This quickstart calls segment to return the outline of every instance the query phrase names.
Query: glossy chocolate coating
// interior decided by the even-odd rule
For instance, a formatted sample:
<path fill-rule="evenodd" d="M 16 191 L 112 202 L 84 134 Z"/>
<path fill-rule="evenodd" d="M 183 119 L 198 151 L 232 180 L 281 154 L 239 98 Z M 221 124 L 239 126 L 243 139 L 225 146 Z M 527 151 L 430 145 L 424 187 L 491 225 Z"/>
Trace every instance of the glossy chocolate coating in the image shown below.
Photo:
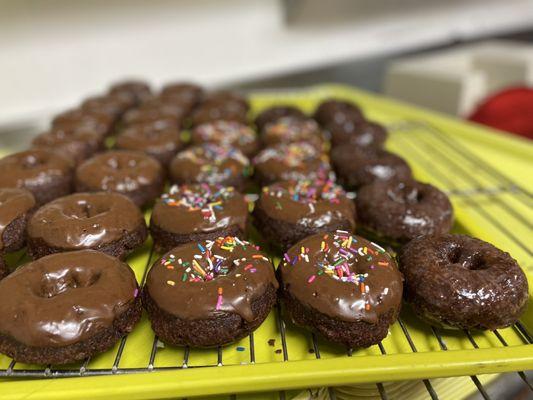
<path fill-rule="evenodd" d="M 327 156 L 310 144 L 305 142 L 282 144 L 275 146 L 266 148 L 259 153 L 253 160 L 254 167 L 260 181 L 264 184 L 272 183 L 276 181 L 310 179 L 308 180 L 323 179 L 327 179 L 331 169 Z"/>
<path fill-rule="evenodd" d="M 23 216 L 35 207 L 36 203 L 32 193 L 24 189 L 14 188 L 0 188 L 0 252 L 4 248 L 3 235 L 7 226 L 19 217 Z"/>
<path fill-rule="evenodd" d="M 250 156 L 256 153 L 259 147 L 258 138 L 254 131 L 248 126 L 236 121 L 216 120 L 218 121 L 209 122 L 202 124 L 193 129 L 191 137 L 192 143 L 196 145 L 204 143 L 212 143 L 224 146 L 234 147 L 241 151 L 245 156 Z"/>
<path fill-rule="evenodd" d="M 307 228 L 319 229 L 338 221 L 349 221 L 353 231 L 355 227 L 355 208 L 352 200 L 348 199 L 343 189 L 331 181 L 286 181 L 274 183 L 263 188 L 256 206 L 266 213 L 270 218 L 287 222 Z"/>
<path fill-rule="evenodd" d="M 229 109 L 246 113 L 250 108 L 249 102 L 245 96 L 241 94 L 234 91 L 224 90 L 208 93 L 205 97 L 202 106 L 206 105 L 211 106 L 223 105 Z"/>
<path fill-rule="evenodd" d="M 103 136 L 109 135 L 112 131 L 115 122 L 115 118 L 105 113 L 90 110 L 72 109 L 55 116 L 52 121 L 52 128 L 64 130 L 70 132 L 80 129 L 91 131 Z"/>
<path fill-rule="evenodd" d="M 263 143 L 267 146 L 274 146 L 280 144 L 284 144 L 302 142 L 306 142 L 313 145 L 320 150 L 324 149 L 325 140 L 321 129 L 317 123 L 311 119 L 304 119 L 300 117 L 286 116 L 278 119 L 273 122 L 267 123 L 263 129 L 261 136 Z"/>
<path fill-rule="evenodd" d="M 348 121 L 357 122 L 361 122 L 365 120 L 363 114 L 358 106 L 351 102 L 337 99 L 329 99 L 321 103 L 317 108 L 314 114 L 314 119 L 323 126 L 330 124 L 343 124 Z"/>
<path fill-rule="evenodd" d="M 173 107 L 165 107 L 155 108 L 149 107 L 147 108 L 138 108 L 127 111 L 123 116 L 121 122 L 125 125 L 151 124 L 159 127 L 157 128 L 170 127 L 177 129 L 181 126 L 183 116 L 180 112 L 176 111 L 177 109 Z"/>
<path fill-rule="evenodd" d="M 60 154 L 69 156 L 76 162 L 80 162 L 91 156 L 103 146 L 103 136 L 91 130 L 85 129 L 78 129 L 74 131 L 67 131 L 60 129 L 54 128 L 49 131 L 38 135 L 32 141 L 32 147 L 37 148 L 46 148 L 60 153 Z"/>
<path fill-rule="evenodd" d="M 209 103 L 203 104 L 196 108 L 192 116 L 192 125 L 195 127 L 202 124 L 218 120 L 235 121 L 245 124 L 247 123 L 247 110 L 242 107 L 239 103 L 233 103 Z"/>
<path fill-rule="evenodd" d="M 515 260 L 507 253 L 484 241 L 464 235 L 441 235 L 420 237 L 410 242 L 403 248 L 399 259 L 401 269 L 405 277 L 405 300 L 410 303 L 417 314 L 433 325 L 466 329 L 498 329 L 507 327 L 515 323 L 525 310 L 528 302 L 528 283 L 525 275 Z"/>
<path fill-rule="evenodd" d="M 191 243 L 174 248 L 153 265 L 148 275 L 145 288 L 157 306 L 170 314 L 180 318 L 190 320 L 214 318 L 219 311 L 235 313 L 247 321 L 253 321 L 254 317 L 251 304 L 254 299 L 263 295 L 269 286 L 278 287 L 272 264 L 266 256 L 254 246 L 237 238 L 228 237 L 200 243 Z"/>
<path fill-rule="evenodd" d="M 0 333 L 6 335 L 27 346 L 44 347 L 60 347 L 88 339 L 103 329 L 112 326 L 114 320 L 130 307 L 137 294 L 137 283 L 133 272 L 128 265 L 115 258 L 96 251 L 84 250 L 83 251 L 54 254 L 29 263 L 18 269 L 0 282 Z"/>
<path fill-rule="evenodd" d="M 25 151 L 12 154 L 0 159 L 0 187 L 21 188 L 26 188 L 32 192 L 55 182 L 66 178 L 70 179 L 74 167 L 71 159 L 64 157 L 53 151 L 45 149 L 32 149 Z"/>
<path fill-rule="evenodd" d="M 128 97 L 109 94 L 109 95 L 91 97 L 82 102 L 81 109 L 85 111 L 91 111 L 100 112 L 116 118 L 123 114 L 127 110 L 135 105 L 135 99 Z"/>
<path fill-rule="evenodd" d="M 115 150 L 98 154 L 82 163 L 76 170 L 76 180 L 77 186 L 85 187 L 89 190 L 94 191 L 106 191 L 117 192 L 126 194 L 151 186 L 155 183 L 161 182 L 163 173 L 161 164 L 153 158 L 140 152 L 121 150 Z"/>
<path fill-rule="evenodd" d="M 404 182 L 392 181 L 378 181 L 360 188 L 357 194 L 356 202 L 360 225 L 377 236 L 395 243 L 404 243 L 419 236 L 437 234 L 444 234 L 449 232 L 453 224 L 453 208 L 447 196 L 442 192 L 433 186 L 415 181 L 409 180 Z"/>
<path fill-rule="evenodd" d="M 171 83 L 164 86 L 161 92 L 161 97 L 171 99 L 175 101 L 181 102 L 190 106 L 194 106 L 202 100 L 204 92 L 201 86 L 197 85 L 193 83 L 181 82 L 177 82 L 175 83 Z"/>
<path fill-rule="evenodd" d="M 151 223 L 156 225 L 165 231 L 177 234 L 206 233 L 226 228 L 237 225 L 243 233 L 245 231 L 248 214 L 248 205 L 243 196 L 231 187 L 224 187 L 219 185 L 195 184 L 191 185 L 172 186 L 169 192 L 156 201 L 151 217 Z"/>
<path fill-rule="evenodd" d="M 138 207 L 126 197 L 117 193 L 77 193 L 57 199 L 39 208 L 28 222 L 28 235 L 33 239 L 41 239 L 49 246 L 66 250 L 78 250 L 88 248 L 95 248 L 122 238 L 125 234 L 133 232 L 144 224 L 144 218 Z"/>
<path fill-rule="evenodd" d="M 326 125 L 325 129 L 330 135 L 332 147 L 350 144 L 362 147 L 382 148 L 387 136 L 387 132 L 384 127 L 376 123 L 368 121 L 356 122 L 350 120 L 340 124 L 332 123 Z"/>
<path fill-rule="evenodd" d="M 285 254 L 279 267 L 283 289 L 304 305 L 330 317 L 343 321 L 376 323 L 380 316 L 400 308 L 402 296 L 402 277 L 393 259 L 378 245 L 358 236 L 342 231 L 338 231 L 334 233 L 313 235 L 297 243 Z"/>
<path fill-rule="evenodd" d="M 262 132 L 266 124 L 275 122 L 278 119 L 283 117 L 292 116 L 290 117 L 305 119 L 306 117 L 304 113 L 299 109 L 293 106 L 284 105 L 286 106 L 274 106 L 266 109 L 259 114 L 255 119 L 255 124 L 259 132 Z"/>
<path fill-rule="evenodd" d="M 246 175 L 249 164 L 248 160 L 238 149 L 207 143 L 205 144 L 191 147 L 183 151 L 178 153 L 171 163 L 170 168 L 170 173 L 174 182 L 182 184 L 193 183 L 226 184 L 229 182 L 240 181 Z"/>
<path fill-rule="evenodd" d="M 109 93 L 113 95 L 119 95 L 117 96 L 125 95 L 133 97 L 137 103 L 143 101 L 151 96 L 151 90 L 149 84 L 143 81 L 137 80 L 128 80 L 115 83 L 110 88 Z"/>

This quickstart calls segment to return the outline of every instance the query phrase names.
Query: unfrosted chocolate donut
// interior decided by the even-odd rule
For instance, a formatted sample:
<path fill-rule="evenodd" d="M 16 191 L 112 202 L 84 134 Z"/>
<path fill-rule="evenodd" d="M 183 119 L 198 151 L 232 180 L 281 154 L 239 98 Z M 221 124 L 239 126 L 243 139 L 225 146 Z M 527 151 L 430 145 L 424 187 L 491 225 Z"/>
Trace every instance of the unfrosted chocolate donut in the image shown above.
<path fill-rule="evenodd" d="M 193 129 L 191 135 L 191 140 L 194 145 L 198 145 L 204 143 L 212 143 L 224 146 L 234 147 L 241 151 L 247 157 L 253 156 L 259 149 L 259 142 L 256 134 L 253 129 L 246 125 L 236 121 L 217 120 L 217 121 L 208 122 L 200 125 Z"/>
<path fill-rule="evenodd" d="M 293 180 L 316 180 L 318 179 L 327 180 L 331 172 L 328 156 L 308 142 L 296 142 L 298 143 L 281 144 L 263 149 L 253 160 L 255 178 L 261 186 L 280 181 Z"/>
<path fill-rule="evenodd" d="M 448 233 L 453 225 L 453 208 L 447 196 L 434 186 L 411 180 L 405 181 L 376 181 L 359 189 L 357 193 L 356 203 L 359 223 L 359 227 L 377 239 L 393 244 L 405 243 L 419 236 Z"/>
<path fill-rule="evenodd" d="M 155 159 L 141 152 L 122 150 L 113 150 L 98 154 L 85 161 L 76 169 L 75 177 L 76 191 L 81 192 L 97 192 L 101 191 L 122 193 L 127 196 L 137 205 L 141 207 L 149 203 L 159 196 L 163 189 L 164 181 L 164 172 L 160 163 Z"/>
<path fill-rule="evenodd" d="M 243 188 L 245 184 L 245 179 L 249 173 L 249 160 L 237 149 L 209 143 L 204 144 L 191 147 L 178 153 L 171 162 L 170 167 L 170 175 L 173 182 L 179 184 L 189 184 L 200 183 L 217 184 L 227 186 L 232 186 L 239 190 Z"/>
<path fill-rule="evenodd" d="M 322 102 L 317 108 L 313 116 L 316 121 L 323 126 L 331 124 L 342 124 L 349 121 L 354 122 L 361 122 L 365 120 L 362 112 L 358 106 L 350 101 L 337 99 L 329 99 Z"/>
<path fill-rule="evenodd" d="M 408 243 L 402 250 L 400 256 L 400 266 L 405 278 L 405 298 L 420 317 L 433 325 L 448 328 L 473 329 L 496 329 L 505 328 L 515 323 L 526 309 L 528 300 L 528 287 L 527 278 L 515 260 L 507 253 L 484 241 L 464 235 L 447 234 L 443 235 L 420 237 Z"/>
<path fill-rule="evenodd" d="M 255 119 L 255 124 L 259 132 L 262 132 L 266 124 L 274 122 L 278 119 L 284 117 L 290 116 L 296 118 L 300 118 L 304 119 L 307 118 L 303 112 L 299 109 L 293 106 L 287 105 L 281 105 L 279 106 L 274 106 L 266 109 L 259 114 Z"/>
<path fill-rule="evenodd" d="M 143 304 L 147 311 L 153 329 L 161 341 L 173 345 L 187 345 L 195 347 L 209 347 L 225 345 L 236 341 L 248 335 L 258 327 L 268 315 L 276 300 L 276 290 L 278 286 L 274 273 L 274 269 L 268 258 L 253 245 L 234 237 L 221 237 L 214 240 L 189 243 L 173 249 L 156 262 L 149 271 L 146 284 L 143 290 Z"/>
<path fill-rule="evenodd" d="M 328 133 L 331 141 L 332 147 L 339 146 L 343 146 L 350 144 L 362 147 L 382 148 L 387 138 L 387 132 L 383 126 L 374 122 L 366 121 L 355 122 L 350 120 L 343 123 L 330 123 L 324 127 Z"/>
<path fill-rule="evenodd" d="M 52 128 L 52 129 L 37 136 L 32 140 L 32 148 L 43 148 L 56 151 L 63 155 L 70 156 L 77 164 L 90 157 L 104 147 L 104 137 L 98 133 L 96 133 L 92 130 L 82 128 L 71 131 L 66 131 L 62 129 Z"/>
<path fill-rule="evenodd" d="M 172 127 L 160 127 L 156 124 L 133 124 L 120 131 L 116 139 L 115 145 L 116 149 L 139 151 L 143 152 L 159 161 L 162 165 L 167 166 L 175 155 L 183 146 L 179 129 Z"/>
<path fill-rule="evenodd" d="M 325 145 L 325 139 L 322 131 L 319 125 L 313 120 L 309 118 L 305 118 L 290 116 L 285 116 L 278 119 L 265 125 L 261 133 L 261 141 L 268 147 L 283 144 L 302 142 L 306 142 L 313 145 L 319 150 L 323 150 Z"/>
<path fill-rule="evenodd" d="M 21 267 L 0 282 L 0 352 L 19 362 L 43 364 L 65 364 L 75 362 L 108 350 L 123 336 L 131 331 L 141 317 L 142 308 L 135 275 L 128 265 L 111 256 L 91 250 L 78 251 L 51 255 L 29 263 Z"/>
<path fill-rule="evenodd" d="M 280 292 L 287 314 L 296 324 L 312 329 L 331 341 L 353 348 L 367 347 L 376 344 L 386 337 L 389 327 L 395 322 L 401 306 L 402 292 L 402 277 L 393 259 L 380 246 L 361 237 L 352 235 L 344 230 L 326 234 L 318 234 L 305 238 L 288 250 L 278 268 L 281 286 Z"/>
<path fill-rule="evenodd" d="M 259 198 L 255 205 L 253 213 L 255 223 L 264 238 L 285 250 L 307 236 L 322 232 L 330 232 L 339 229 L 351 232 L 355 229 L 355 208 L 352 200 L 347 198 L 343 189 L 330 180 L 324 181 L 315 181 L 303 180 L 301 181 L 290 181 L 274 183 L 263 188 Z"/>
<path fill-rule="evenodd" d="M 217 185 L 203 184 L 172 186 L 168 193 L 164 194 L 156 202 L 151 215 L 150 230 L 156 250 L 161 254 L 179 245 L 191 242 L 196 242 L 208 239 L 215 239 L 221 236 L 236 236 L 243 237 L 246 231 L 248 215 L 248 205 L 243 196 L 232 187 L 228 187 Z"/>
<path fill-rule="evenodd" d="M 117 193 L 77 193 L 57 199 L 39 208 L 28 222 L 27 228 L 28 238 L 28 254 L 35 259 L 54 253 L 68 251 L 86 249 L 94 249 L 122 259 L 143 243 L 147 236 L 147 229 L 143 215 L 137 206 L 127 197 Z"/>
<path fill-rule="evenodd" d="M 331 152 L 331 161 L 339 180 L 346 189 L 355 189 L 378 180 L 384 181 L 395 180 L 405 180 L 410 179 L 412 175 L 410 167 L 400 156 L 381 149 L 361 148 L 355 145 L 335 146 Z"/>
<path fill-rule="evenodd" d="M 36 207 L 35 197 L 28 190 L 16 188 L 0 188 L 0 254 L 10 253 L 18 250 L 22 248 L 26 241 L 26 228 L 27 222 Z"/>
<path fill-rule="evenodd" d="M 39 205 L 72 192 L 74 165 L 72 160 L 57 153 L 51 150 L 43 149 L 33 149 L 12 154 L 0 159 L 0 188 L 24 188 L 30 191 Z"/>

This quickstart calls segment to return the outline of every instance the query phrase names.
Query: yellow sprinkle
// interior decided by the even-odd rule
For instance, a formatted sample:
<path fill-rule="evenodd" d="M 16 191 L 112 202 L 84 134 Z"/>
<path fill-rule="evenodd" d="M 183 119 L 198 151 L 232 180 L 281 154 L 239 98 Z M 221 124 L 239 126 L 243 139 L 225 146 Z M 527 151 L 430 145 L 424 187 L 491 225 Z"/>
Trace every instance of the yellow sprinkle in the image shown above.
<path fill-rule="evenodd" d="M 205 276 L 206 274 L 205 272 L 196 260 L 193 260 L 192 263 L 194 268 L 200 275 Z"/>
<path fill-rule="evenodd" d="M 170 280 L 169 281 L 168 279 L 167 284 L 173 286 L 175 285 L 175 282 Z"/>

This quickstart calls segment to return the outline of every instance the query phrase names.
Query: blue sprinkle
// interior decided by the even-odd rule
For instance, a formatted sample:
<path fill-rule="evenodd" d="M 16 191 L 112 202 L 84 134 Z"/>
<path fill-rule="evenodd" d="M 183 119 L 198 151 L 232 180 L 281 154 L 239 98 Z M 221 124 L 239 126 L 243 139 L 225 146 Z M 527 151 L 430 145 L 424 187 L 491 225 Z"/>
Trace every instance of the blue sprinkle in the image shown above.
<path fill-rule="evenodd" d="M 239 346 L 236 348 L 236 350 L 241 352 L 244 351 L 245 351 L 245 347 Z"/>

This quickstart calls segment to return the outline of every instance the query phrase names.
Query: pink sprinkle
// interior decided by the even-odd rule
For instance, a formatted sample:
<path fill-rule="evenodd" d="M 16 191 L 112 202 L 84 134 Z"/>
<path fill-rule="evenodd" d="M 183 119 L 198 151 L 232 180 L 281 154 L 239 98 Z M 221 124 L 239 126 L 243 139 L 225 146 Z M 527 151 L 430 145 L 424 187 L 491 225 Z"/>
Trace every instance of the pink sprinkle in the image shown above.
<path fill-rule="evenodd" d="M 135 299 L 138 295 L 138 293 L 139 291 L 137 287 L 134 292 L 134 297 Z"/>
<path fill-rule="evenodd" d="M 317 275 L 313 275 L 309 277 L 308 282 L 309 283 L 311 283 L 315 280 L 316 276 Z"/>

